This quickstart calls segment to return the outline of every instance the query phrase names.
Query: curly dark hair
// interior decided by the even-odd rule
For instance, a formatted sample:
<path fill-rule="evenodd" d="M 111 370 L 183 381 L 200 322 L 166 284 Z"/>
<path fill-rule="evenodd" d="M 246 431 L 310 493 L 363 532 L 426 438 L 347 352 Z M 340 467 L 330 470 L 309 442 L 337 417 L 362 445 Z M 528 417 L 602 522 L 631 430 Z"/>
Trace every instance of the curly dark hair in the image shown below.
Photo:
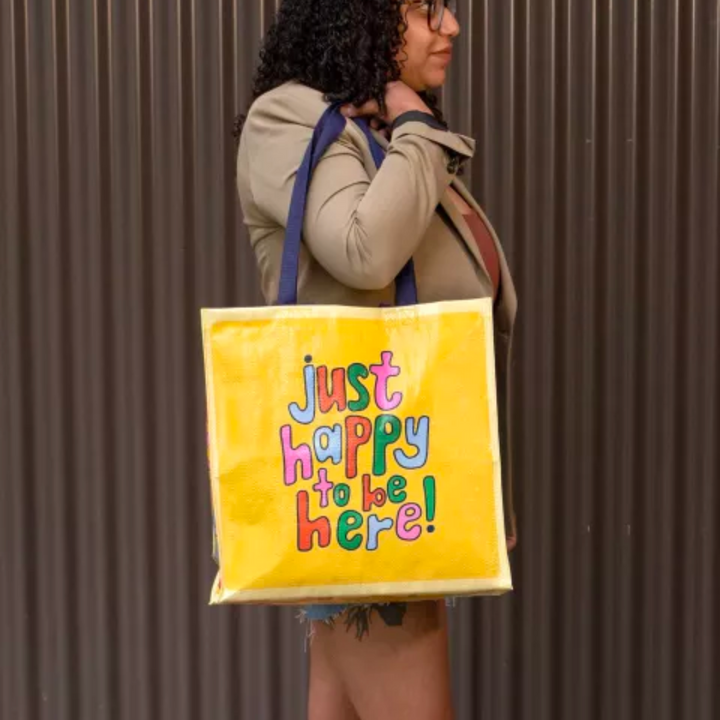
<path fill-rule="evenodd" d="M 401 70 L 396 58 L 403 44 L 403 36 L 407 27 L 401 9 L 405 0 L 282 0 L 278 13 L 265 39 L 253 85 L 253 101 L 265 93 L 289 81 L 299 82 L 323 93 L 327 101 L 360 105 L 370 100 L 376 100 L 384 111 L 385 84 L 400 78 Z M 436 99 L 430 92 L 420 94 L 439 121 L 445 124 Z M 233 135 L 238 143 L 245 119 L 241 114 L 235 121 Z"/>

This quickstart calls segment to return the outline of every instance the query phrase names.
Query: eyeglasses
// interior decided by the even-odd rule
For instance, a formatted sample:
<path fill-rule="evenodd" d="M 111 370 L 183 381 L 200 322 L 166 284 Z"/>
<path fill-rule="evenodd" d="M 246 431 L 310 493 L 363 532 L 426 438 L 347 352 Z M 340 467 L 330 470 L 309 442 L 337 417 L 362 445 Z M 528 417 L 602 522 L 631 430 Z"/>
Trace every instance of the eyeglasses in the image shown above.
<path fill-rule="evenodd" d="M 429 27 L 434 31 L 440 31 L 443 24 L 446 9 L 450 10 L 453 15 L 457 15 L 457 0 L 412 0 L 408 3 L 412 9 L 414 9 L 427 15 Z"/>

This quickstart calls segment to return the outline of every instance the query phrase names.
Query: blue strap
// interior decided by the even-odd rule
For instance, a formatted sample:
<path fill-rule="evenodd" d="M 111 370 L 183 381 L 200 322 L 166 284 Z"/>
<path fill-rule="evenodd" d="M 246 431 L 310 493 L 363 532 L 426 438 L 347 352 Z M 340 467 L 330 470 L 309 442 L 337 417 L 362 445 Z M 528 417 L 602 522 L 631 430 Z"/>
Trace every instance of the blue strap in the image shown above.
<path fill-rule="evenodd" d="M 368 141 L 370 148 L 376 167 L 380 168 L 385 158 L 385 153 L 383 149 L 376 140 L 371 131 L 367 120 L 361 118 L 355 120 L 356 123 L 364 133 Z"/>
<path fill-rule="evenodd" d="M 287 224 L 281 267 L 278 297 L 278 305 L 297 305 L 297 290 L 302 232 L 309 188 L 312 174 L 328 148 L 339 138 L 345 127 L 346 121 L 335 104 L 324 113 L 317 125 L 296 177 Z M 413 262 L 411 258 L 396 278 L 396 305 L 408 305 L 417 304 L 417 290 Z M 383 150 L 374 138 L 366 121 L 358 119 L 356 122 L 366 136 L 376 165 L 379 169 L 385 157 Z"/>

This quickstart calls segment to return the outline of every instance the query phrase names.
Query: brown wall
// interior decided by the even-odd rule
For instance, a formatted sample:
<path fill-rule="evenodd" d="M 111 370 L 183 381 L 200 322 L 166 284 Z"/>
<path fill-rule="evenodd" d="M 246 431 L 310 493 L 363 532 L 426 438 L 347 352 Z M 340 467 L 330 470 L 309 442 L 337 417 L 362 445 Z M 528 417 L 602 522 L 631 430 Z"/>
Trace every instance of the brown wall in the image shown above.
<path fill-rule="evenodd" d="M 293 720 L 304 716 L 305 655 L 292 610 L 206 608 L 212 574 L 198 308 L 258 301 L 256 273 L 243 236 L 233 182 L 231 119 L 248 98 L 251 66 L 275 3 L 244 0 L 0 0 L 0 381 L 0 719 L 5 720 Z M 444 101 L 455 128 L 476 135 L 480 145 L 470 179 L 506 244 L 522 297 L 514 392 L 515 461 L 522 537 L 514 562 L 517 592 L 508 598 L 460 603 L 453 620 L 453 658 L 460 719 L 513 720 L 713 720 L 720 717 L 719 457 L 720 201 L 720 8 L 709 0 L 462 0 L 462 49 Z"/>

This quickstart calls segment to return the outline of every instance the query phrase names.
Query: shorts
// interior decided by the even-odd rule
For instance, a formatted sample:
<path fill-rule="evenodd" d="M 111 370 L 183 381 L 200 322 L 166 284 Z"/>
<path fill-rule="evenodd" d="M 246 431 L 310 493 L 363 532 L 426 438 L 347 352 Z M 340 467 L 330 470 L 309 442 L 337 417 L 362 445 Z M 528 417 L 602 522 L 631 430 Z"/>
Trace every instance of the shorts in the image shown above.
<path fill-rule="evenodd" d="M 312 605 L 305 606 L 300 613 L 300 620 L 308 622 L 322 622 L 328 625 L 333 625 L 342 617 L 347 630 L 354 629 L 359 640 L 369 633 L 372 614 L 376 613 L 388 627 L 401 627 L 409 605 L 405 602 L 392 602 L 390 603 L 354 604 L 334 604 Z M 454 607 L 456 598 L 446 598 L 445 602 L 447 607 Z"/>
<path fill-rule="evenodd" d="M 407 603 L 391 603 L 355 604 L 352 605 L 344 604 L 309 605 L 303 608 L 300 616 L 303 621 L 312 622 L 322 622 L 329 625 L 334 625 L 337 620 L 344 616 L 344 623 L 348 630 L 353 628 L 359 640 L 369 633 L 371 617 L 374 612 L 378 614 L 388 627 L 398 627 L 402 625 L 407 609 Z"/>

